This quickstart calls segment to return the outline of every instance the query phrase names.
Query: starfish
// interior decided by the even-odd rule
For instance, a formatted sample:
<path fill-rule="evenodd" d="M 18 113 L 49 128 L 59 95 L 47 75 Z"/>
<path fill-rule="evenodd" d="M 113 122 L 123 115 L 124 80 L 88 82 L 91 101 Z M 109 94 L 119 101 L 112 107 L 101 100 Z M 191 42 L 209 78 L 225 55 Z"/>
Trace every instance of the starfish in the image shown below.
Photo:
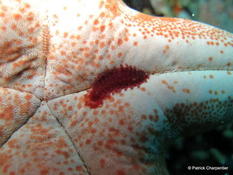
<path fill-rule="evenodd" d="M 178 18 L 154 17 L 143 14 L 129 8 L 120 0 L 0 0 L 0 156 L 0 174 L 7 175 L 73 175 L 164 175 L 168 174 L 165 162 L 165 157 L 167 145 L 178 137 L 198 133 L 232 121 L 233 113 L 233 34 L 206 24 Z"/>

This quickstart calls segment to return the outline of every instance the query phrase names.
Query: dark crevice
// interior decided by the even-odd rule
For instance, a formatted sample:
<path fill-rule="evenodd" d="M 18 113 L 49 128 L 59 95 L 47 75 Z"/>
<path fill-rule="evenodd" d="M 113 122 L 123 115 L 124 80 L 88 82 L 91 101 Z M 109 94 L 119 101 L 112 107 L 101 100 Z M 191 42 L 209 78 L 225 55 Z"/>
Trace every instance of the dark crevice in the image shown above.
<path fill-rule="evenodd" d="M 150 1 L 148 0 L 138 1 L 140 0 L 123 0 L 125 3 L 126 4 L 131 8 L 137 10 L 141 12 L 143 12 L 144 9 L 149 9 L 152 13 L 151 15 L 161 16 L 165 16 L 164 15 L 155 11 Z"/>
<path fill-rule="evenodd" d="M 57 122 L 61 127 L 65 133 L 66 135 L 69 139 L 77 154 L 77 155 L 83 163 L 83 164 L 86 169 L 86 173 L 87 171 L 88 175 L 91 175 L 90 171 L 87 166 L 86 163 L 79 152 L 77 147 L 76 147 L 72 138 L 67 130 L 64 125 L 63 125 L 52 111 L 47 103 L 46 104 L 51 114 L 55 119 Z"/>

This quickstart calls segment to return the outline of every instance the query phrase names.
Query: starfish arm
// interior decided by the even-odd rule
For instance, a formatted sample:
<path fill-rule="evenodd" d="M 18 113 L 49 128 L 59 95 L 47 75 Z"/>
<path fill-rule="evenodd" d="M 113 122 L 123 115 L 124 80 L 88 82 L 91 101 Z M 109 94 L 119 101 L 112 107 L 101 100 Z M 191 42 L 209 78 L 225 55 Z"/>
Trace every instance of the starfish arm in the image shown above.
<path fill-rule="evenodd" d="M 233 35 L 227 32 L 201 23 L 188 20 L 171 18 L 162 18 L 154 17 L 142 14 L 127 7 L 120 1 L 115 1 L 99 1 L 98 8 L 94 8 L 93 12 L 83 12 L 82 8 L 78 13 L 74 7 L 81 5 L 76 1 L 71 4 L 74 6 L 69 6 L 69 13 L 65 12 L 68 8 L 62 4 L 58 4 L 56 13 L 52 12 L 48 13 L 50 34 L 51 35 L 50 42 L 51 46 L 47 61 L 47 72 L 45 80 L 46 86 L 46 95 L 48 99 L 83 90 L 90 88 L 96 77 L 101 73 L 108 69 L 122 65 L 128 65 L 136 67 L 150 73 L 158 73 L 191 70 L 231 70 L 233 65 L 232 60 L 232 54 Z M 61 16 L 65 13 L 67 18 Z M 68 20 L 72 18 L 75 22 Z"/>
<path fill-rule="evenodd" d="M 123 63 L 137 66 L 150 72 L 158 73 L 175 71 L 196 70 L 232 70 L 233 66 L 233 34 L 210 25 L 185 19 L 178 18 L 156 17 L 150 16 L 136 11 L 125 6 L 120 8 L 123 9 L 120 18 L 123 20 L 119 20 L 119 30 L 126 31 L 125 34 L 127 39 L 123 38 L 123 43 L 119 48 L 123 53 Z"/>
<path fill-rule="evenodd" d="M 232 121 L 233 107 L 232 103 L 233 99 L 232 84 L 233 86 L 233 71 L 188 71 L 186 72 L 182 72 L 166 73 L 152 76 L 143 86 L 148 94 L 156 100 L 157 104 L 163 112 L 164 115 L 170 126 L 174 129 L 173 132 L 181 136 L 191 135 L 214 128 L 214 127 L 225 124 Z M 167 135 L 171 135 L 168 132 Z"/>
<path fill-rule="evenodd" d="M 127 175 L 144 175 L 167 174 L 164 155 L 164 146 L 160 145 L 161 137 L 156 136 L 164 133 L 161 132 L 164 128 L 165 119 L 162 112 L 156 103 L 156 99 L 150 98 L 150 94 L 148 94 L 139 88 L 135 88 L 134 90 L 124 91 L 122 93 L 113 95 L 111 99 L 106 99 L 101 107 L 93 109 L 85 105 L 85 96 L 87 92 L 81 92 L 57 98 L 49 101 L 48 105 L 54 115 L 64 127 L 71 137 L 73 141 L 90 172 L 94 175 L 103 175 L 107 174 L 120 175 L 122 174 Z"/>
<path fill-rule="evenodd" d="M 19 92 L 11 89 L 4 88 L 0 88 L 0 148 L 9 138 L 14 132 L 24 124 L 26 123 L 29 118 L 33 115 L 40 104 L 40 100 L 38 99 L 33 95 L 32 94 Z"/>
<path fill-rule="evenodd" d="M 185 125 L 187 121 L 183 117 L 187 117 L 192 121 L 197 117 L 204 115 L 208 116 L 205 121 L 199 120 L 204 123 L 208 123 L 212 119 L 216 121 L 212 123 L 218 124 L 221 120 L 226 122 L 232 120 L 230 117 L 232 114 L 232 94 L 231 90 L 233 63 L 233 34 L 210 25 L 204 24 L 199 22 L 177 18 L 155 17 L 143 14 L 124 5 L 119 7 L 122 11 L 119 22 L 126 32 L 128 39 L 123 42 L 119 49 L 123 52 L 122 64 L 132 65 L 149 73 L 151 77 L 163 77 L 169 76 L 168 80 L 160 80 L 164 86 L 158 85 L 159 91 L 156 86 L 151 86 L 145 90 L 154 96 L 165 115 L 168 119 L 177 122 L 181 121 L 177 126 Z M 188 110 L 193 108 L 193 104 L 197 106 L 193 114 Z M 208 108 L 209 110 L 202 111 L 201 108 Z M 188 128 L 196 124 L 191 122 Z M 180 89 L 177 92 L 176 88 Z M 183 106 L 187 109 L 186 112 Z M 215 109 L 219 110 L 216 113 Z M 188 132 L 185 129 L 184 133 Z"/>
<path fill-rule="evenodd" d="M 233 105 L 232 107 L 233 94 L 231 89 L 233 84 L 233 71 L 191 71 L 187 72 L 168 73 L 157 75 L 151 75 L 147 82 L 138 87 L 123 91 L 118 94 L 113 94 L 111 98 L 104 100 L 103 105 L 95 109 L 90 108 L 84 104 L 86 92 L 79 93 L 66 96 L 52 100 L 48 103 L 50 108 L 72 138 L 74 143 L 78 149 L 90 171 L 95 175 L 104 174 L 121 174 L 129 175 L 133 174 L 138 175 L 167 174 L 164 162 L 166 147 L 175 139 L 180 136 L 195 134 L 232 121 Z"/>
<path fill-rule="evenodd" d="M 45 17 L 43 12 L 43 8 L 41 8 L 42 3 L 36 0 L 30 1 L 26 0 L 22 1 L 11 0 L 7 1 L 3 0 L 0 3 L 0 86 L 14 89 L 31 93 L 35 93 L 36 97 L 43 98 L 43 87 L 44 83 L 43 79 L 45 71 L 45 57 L 47 49 L 46 45 L 46 41 L 45 37 L 47 29 L 43 23 Z"/>
<path fill-rule="evenodd" d="M 26 124 L 21 127 L 18 131 L 11 135 L 11 137 L 0 149 L 0 174 L 3 175 L 9 174 L 14 175 L 22 174 L 33 175 L 57 174 L 58 175 L 72 174 L 85 175 L 89 175 L 86 168 L 79 156 L 76 149 L 63 129 L 52 115 L 49 110 L 46 103 L 42 102 L 41 106 L 37 110 Z"/>

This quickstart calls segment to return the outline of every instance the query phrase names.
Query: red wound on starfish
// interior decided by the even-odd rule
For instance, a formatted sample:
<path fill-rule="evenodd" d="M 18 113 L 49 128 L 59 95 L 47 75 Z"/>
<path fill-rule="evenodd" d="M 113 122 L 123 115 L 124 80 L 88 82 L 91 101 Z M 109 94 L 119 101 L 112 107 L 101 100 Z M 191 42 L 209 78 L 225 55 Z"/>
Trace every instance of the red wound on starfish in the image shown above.
<path fill-rule="evenodd" d="M 121 66 L 116 68 L 115 68 L 108 70 L 107 70 L 99 75 L 96 79 L 92 85 L 92 87 L 88 93 L 86 97 L 86 105 L 92 108 L 96 108 L 102 105 L 104 99 L 110 97 L 110 94 L 117 93 L 124 89 L 125 90 L 129 88 L 132 88 L 137 87 L 148 79 L 148 74 L 144 71 L 131 66 Z"/>

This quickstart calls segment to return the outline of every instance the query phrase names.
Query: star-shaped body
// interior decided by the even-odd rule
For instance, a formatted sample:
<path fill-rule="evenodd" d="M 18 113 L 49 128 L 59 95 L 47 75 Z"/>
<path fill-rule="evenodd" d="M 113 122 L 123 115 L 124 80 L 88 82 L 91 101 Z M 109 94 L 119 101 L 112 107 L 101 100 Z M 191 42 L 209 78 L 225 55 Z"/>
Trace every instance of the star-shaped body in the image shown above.
<path fill-rule="evenodd" d="M 164 159 L 167 143 L 179 136 L 194 134 L 200 130 L 214 127 L 232 120 L 233 108 L 233 35 L 225 31 L 193 21 L 175 18 L 161 18 L 148 16 L 130 9 L 120 1 L 114 0 L 10 0 L 0 0 L 0 131 L 0 174 L 18 175 L 22 174 L 31 175 L 48 174 L 69 175 L 73 174 L 82 175 L 142 175 L 167 174 Z M 108 93 L 98 105 L 87 105 L 95 103 L 94 98 L 87 99 L 94 92 L 108 91 L 104 88 L 94 91 L 99 79 L 105 88 L 106 82 L 112 90 L 112 86 L 108 81 L 118 82 L 126 76 L 134 78 L 132 72 L 145 72 L 145 81 L 136 82 L 134 87 L 127 85 L 127 80 L 115 93 Z M 103 78 L 102 74 L 112 70 L 120 71 Z M 117 74 L 121 75 L 117 81 Z"/>

